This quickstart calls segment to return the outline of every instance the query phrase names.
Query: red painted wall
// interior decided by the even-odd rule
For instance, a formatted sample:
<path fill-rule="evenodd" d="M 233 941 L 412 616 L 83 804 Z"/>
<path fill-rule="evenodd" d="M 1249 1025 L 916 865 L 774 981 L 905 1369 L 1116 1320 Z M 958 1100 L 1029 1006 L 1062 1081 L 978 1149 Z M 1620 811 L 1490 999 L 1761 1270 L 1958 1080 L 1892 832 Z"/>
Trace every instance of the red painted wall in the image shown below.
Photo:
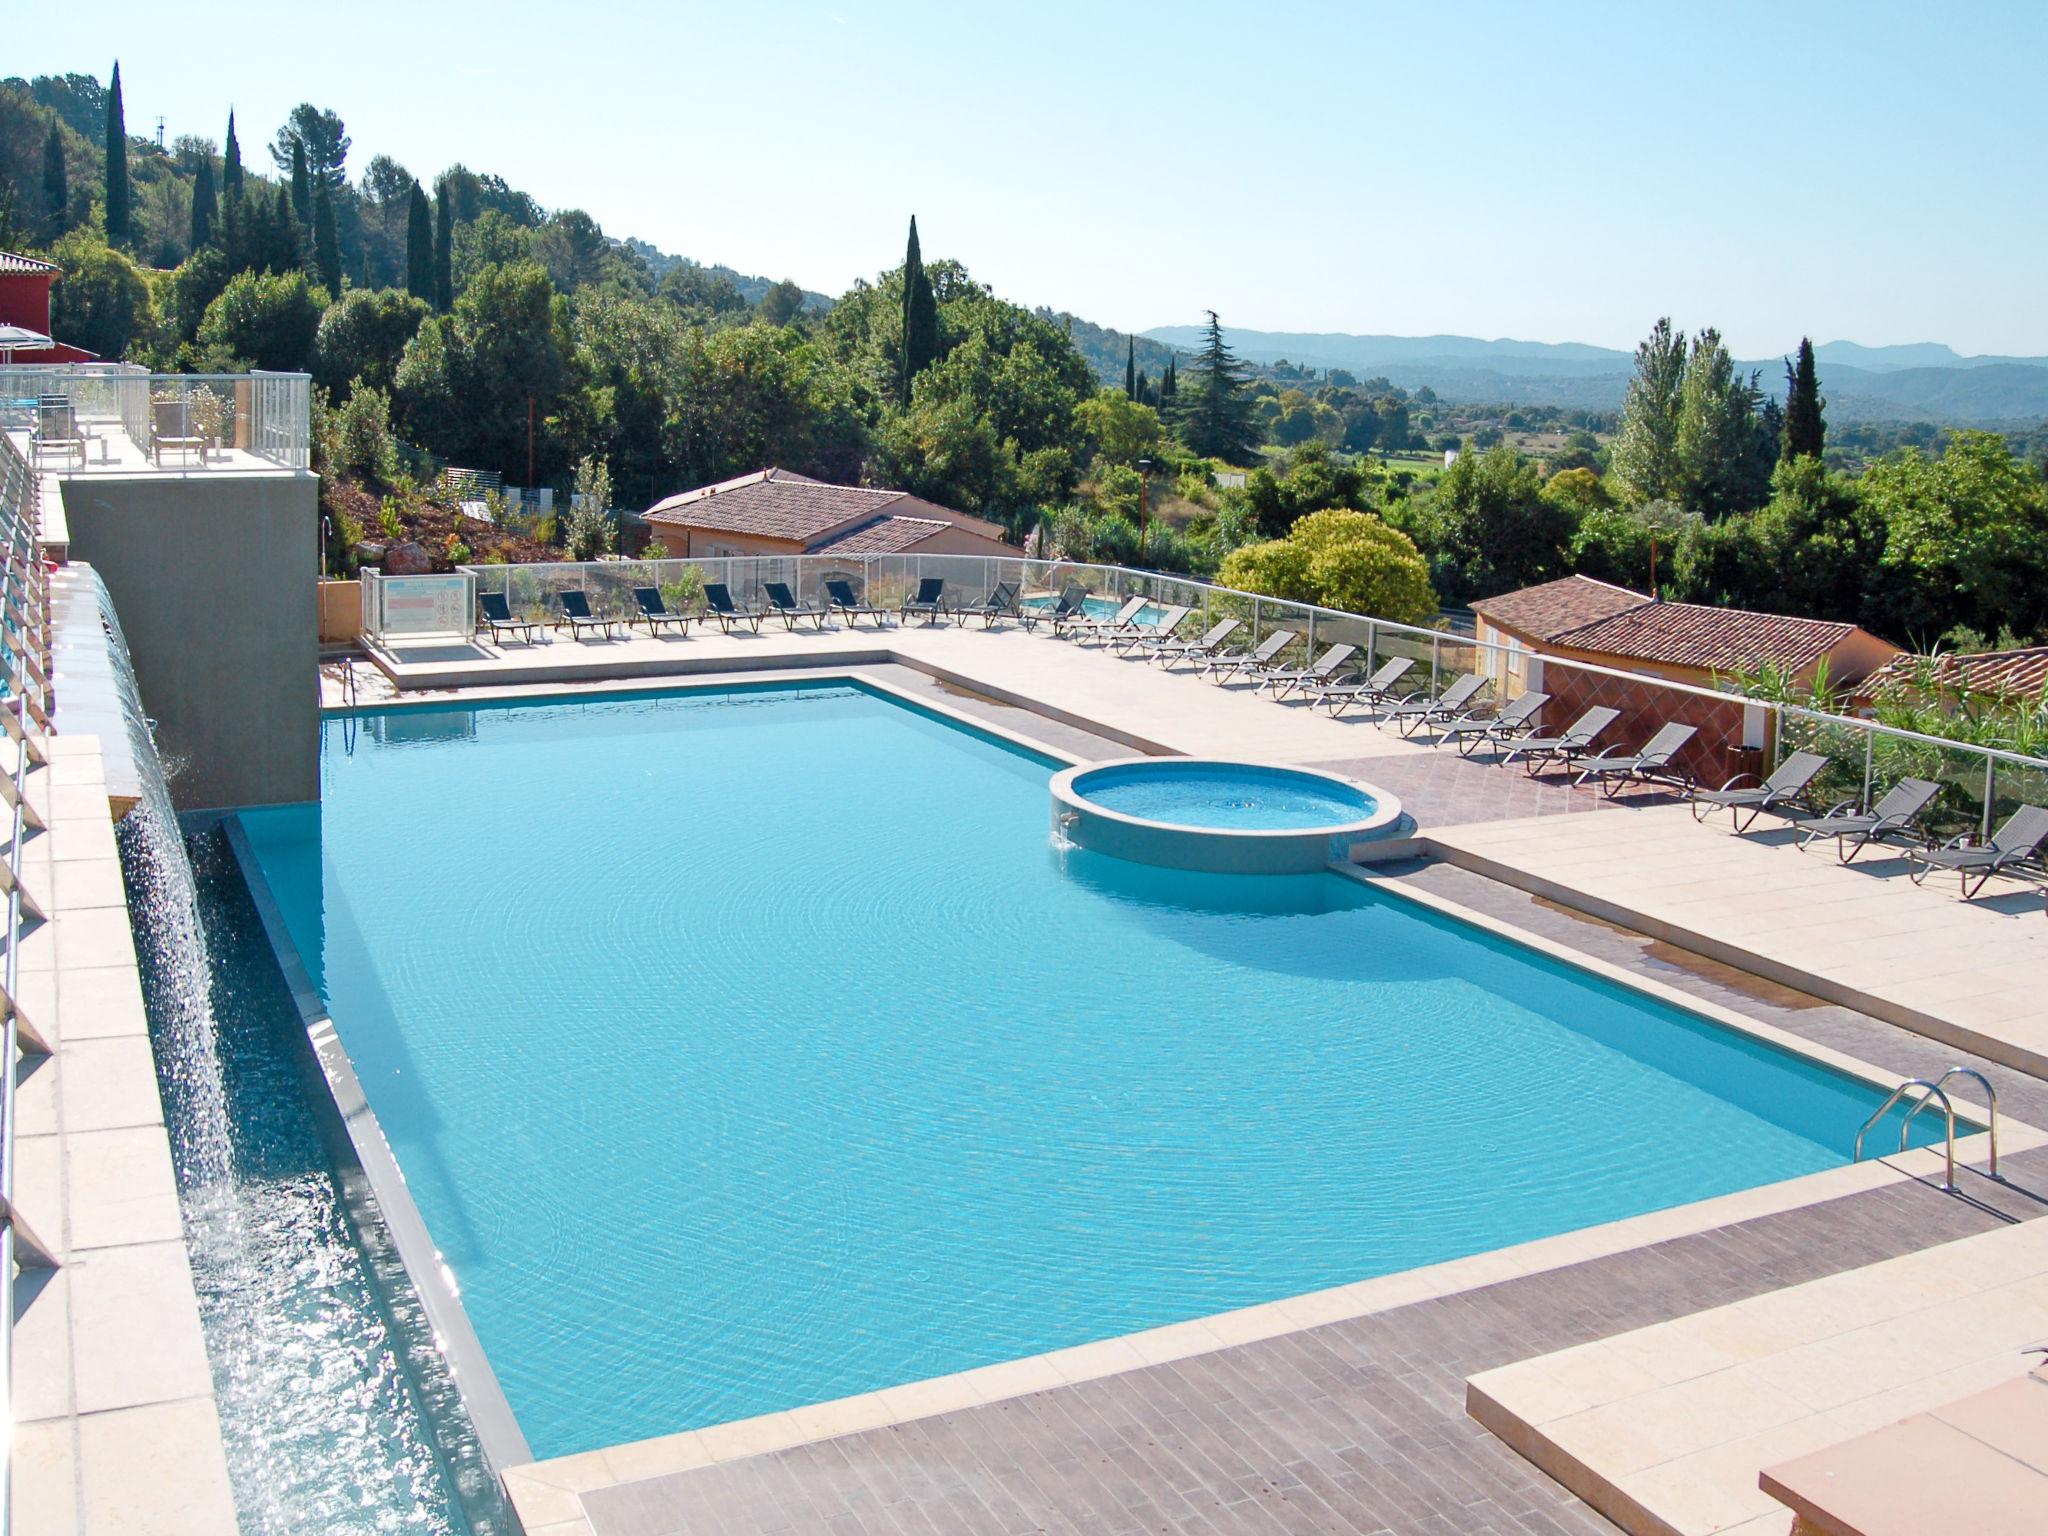
<path fill-rule="evenodd" d="M 50 333 L 51 289 L 55 275 L 44 273 L 0 273 L 0 323 L 14 324 L 46 335 Z M 11 357 L 16 364 L 41 364 L 97 360 L 94 354 L 61 343 L 49 348 L 17 351 Z"/>

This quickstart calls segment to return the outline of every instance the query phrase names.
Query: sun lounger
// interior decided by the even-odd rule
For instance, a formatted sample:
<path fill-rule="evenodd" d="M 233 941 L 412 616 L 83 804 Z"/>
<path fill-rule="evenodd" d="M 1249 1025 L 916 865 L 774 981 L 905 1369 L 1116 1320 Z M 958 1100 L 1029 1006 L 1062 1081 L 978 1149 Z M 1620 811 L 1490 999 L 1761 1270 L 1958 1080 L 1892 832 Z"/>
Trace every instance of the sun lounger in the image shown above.
<path fill-rule="evenodd" d="M 1461 756 L 1470 756 L 1483 745 L 1499 746 L 1532 734 L 1536 727 L 1536 718 L 1551 696 L 1534 690 L 1522 692 L 1496 713 L 1468 712 L 1457 719 L 1441 724 L 1432 740 L 1432 747 L 1450 741 Z"/>
<path fill-rule="evenodd" d="M 822 630 L 826 615 L 823 609 L 799 603 L 787 582 L 774 581 L 761 584 L 769 606 L 767 615 L 782 618 L 788 631 L 794 631 L 800 621 L 809 619 L 816 630 Z"/>
<path fill-rule="evenodd" d="M 1592 743 L 1620 717 L 1620 710 L 1607 706 L 1596 706 L 1588 709 L 1561 734 L 1553 737 L 1528 736 L 1511 743 L 1501 759 L 1503 765 L 1521 759 L 1527 772 L 1533 776 L 1542 767 L 1560 764 L 1569 771 L 1583 757 L 1589 754 Z"/>
<path fill-rule="evenodd" d="M 1861 809 L 1858 800 L 1844 800 L 1816 817 L 1793 818 L 1792 826 L 1801 833 L 1801 849 L 1817 838 L 1829 836 L 1836 838 L 1838 859 L 1847 865 L 1866 845 L 1913 834 L 1924 845 L 1928 839 L 1915 833 L 1920 816 L 1941 792 L 1939 783 L 1907 777 L 1890 788 L 1867 812 Z"/>
<path fill-rule="evenodd" d="M 1200 661 L 1216 654 L 1223 649 L 1226 641 L 1243 624 L 1241 619 L 1227 618 L 1218 621 L 1194 641 L 1186 641 L 1168 638 L 1149 638 L 1140 644 L 1148 659 L 1157 661 L 1169 671 L 1176 662 L 1185 660 Z"/>
<path fill-rule="evenodd" d="M 960 611 L 964 617 L 982 616 L 985 628 L 991 628 L 998 618 L 1020 616 L 1018 587 L 1013 583 L 999 581 L 981 601 Z"/>
<path fill-rule="evenodd" d="M 1109 638 L 1108 645 L 1120 654 L 1128 655 L 1148 643 L 1170 639 L 1192 610 L 1187 605 L 1174 605 L 1166 608 L 1150 623 L 1134 626 Z"/>
<path fill-rule="evenodd" d="M 758 633 L 764 615 L 760 610 L 736 604 L 726 583 L 706 583 L 704 590 L 707 618 L 718 622 L 723 632 L 729 634 L 735 624 L 744 623 L 750 625 L 753 632 Z"/>
<path fill-rule="evenodd" d="M 849 580 L 841 578 L 828 578 L 823 583 L 827 597 L 827 612 L 843 615 L 851 626 L 864 617 L 875 619 L 878 628 L 886 615 L 886 610 L 869 605 L 856 599 Z"/>
<path fill-rule="evenodd" d="M 2048 842 L 2048 809 L 2023 804 L 1992 835 L 1988 843 L 1975 844 L 1971 834 L 1938 848 L 1909 851 L 1915 866 L 1910 877 L 1916 885 L 1938 870 L 1958 872 L 1964 899 L 1972 898 L 1993 875 L 2010 873 L 2029 862 L 2039 869 L 2043 845 Z"/>
<path fill-rule="evenodd" d="M 590 608 L 587 595 L 582 589 L 570 589 L 555 594 L 562 612 L 552 627 L 558 630 L 566 625 L 571 629 L 573 639 L 580 640 L 585 629 L 594 629 L 606 639 L 612 639 L 616 621 L 595 615 Z"/>
<path fill-rule="evenodd" d="M 1414 666 L 1413 658 L 1395 657 L 1383 664 L 1362 682 L 1354 684 L 1336 684 L 1327 681 L 1316 690 L 1318 701 L 1328 705 L 1333 718 L 1354 703 L 1362 703 L 1375 708 L 1390 703 L 1395 698 L 1394 687 Z"/>
<path fill-rule="evenodd" d="M 1271 688 L 1276 701 L 1297 688 L 1313 688 L 1331 680 L 1356 652 L 1357 646 L 1346 643 L 1329 645 L 1312 664 L 1305 668 L 1265 668 L 1258 671 L 1258 686 L 1261 691 Z"/>
<path fill-rule="evenodd" d="M 1085 605 L 1088 594 L 1087 589 L 1076 582 L 1069 582 L 1050 606 L 1020 606 L 1018 617 L 1026 629 L 1032 629 L 1040 622 L 1050 622 L 1056 633 L 1068 621 L 1085 614 Z"/>
<path fill-rule="evenodd" d="M 937 623 L 947 612 L 944 597 L 945 582 L 943 578 L 926 577 L 921 579 L 916 593 L 904 600 L 899 609 L 899 620 L 915 615 L 925 616 L 928 625 Z"/>
<path fill-rule="evenodd" d="M 627 617 L 626 622 L 629 628 L 635 625 L 645 625 L 652 636 L 658 636 L 665 626 L 674 626 L 679 634 L 687 636 L 691 615 L 669 611 L 659 589 L 655 587 L 641 587 L 633 589 L 636 611 Z"/>
<path fill-rule="evenodd" d="M 1392 703 L 1376 723 L 1381 726 L 1392 721 L 1405 737 L 1424 727 L 1447 724 L 1461 717 L 1487 685 L 1487 678 L 1478 674 L 1463 674 L 1434 698 L 1412 695 Z"/>
<path fill-rule="evenodd" d="M 541 627 L 536 621 L 517 618 L 511 613 L 506 595 L 499 593 L 478 593 L 479 627 L 485 629 L 492 639 L 515 636 L 527 643 L 537 643 Z"/>
<path fill-rule="evenodd" d="M 1694 725 L 1666 722 L 1634 753 L 1611 755 L 1607 750 L 1584 759 L 1575 783 L 1597 782 L 1607 798 L 1612 798 L 1630 784 L 1668 783 L 1690 793 L 1695 784 L 1692 773 L 1677 766 L 1675 759 L 1698 731 Z"/>
<path fill-rule="evenodd" d="M 1743 833 L 1764 810 L 1783 812 L 1785 807 L 1805 808 L 1805 795 L 1818 774 L 1826 768 L 1829 760 L 1822 754 L 1801 750 L 1789 754 L 1768 777 L 1758 783 L 1743 785 L 1742 780 L 1756 778 L 1753 774 L 1736 775 L 1718 789 L 1694 791 L 1692 806 L 1695 819 L 1703 821 L 1710 812 L 1725 809 L 1731 814 L 1732 831 Z"/>
<path fill-rule="evenodd" d="M 1221 685 L 1242 674 L 1255 671 L 1270 662 L 1299 638 L 1297 632 L 1282 629 L 1272 631 L 1254 648 L 1239 648 L 1217 653 L 1206 660 L 1200 675 Z"/>
<path fill-rule="evenodd" d="M 1055 627 L 1075 639 L 1106 639 L 1126 631 L 1135 625 L 1138 616 L 1150 603 L 1150 599 L 1143 596 L 1134 596 L 1126 600 L 1112 617 L 1106 618 L 1083 615 L 1072 618 Z"/>

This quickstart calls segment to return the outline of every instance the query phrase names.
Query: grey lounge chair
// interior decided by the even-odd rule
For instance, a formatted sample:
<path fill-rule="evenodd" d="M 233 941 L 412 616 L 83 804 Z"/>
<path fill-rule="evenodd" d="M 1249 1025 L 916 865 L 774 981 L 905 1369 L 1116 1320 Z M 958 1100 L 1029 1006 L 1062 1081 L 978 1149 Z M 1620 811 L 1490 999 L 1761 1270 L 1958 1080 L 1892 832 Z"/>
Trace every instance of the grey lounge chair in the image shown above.
<path fill-rule="evenodd" d="M 1405 657 L 1395 657 L 1383 664 L 1363 681 L 1355 684 L 1338 684 L 1327 681 L 1317 688 L 1317 701 L 1328 705 L 1333 719 L 1354 702 L 1376 707 L 1393 702 L 1395 684 L 1414 667 L 1414 659 Z"/>
<path fill-rule="evenodd" d="M 1605 795 L 1611 799 L 1630 784 L 1665 783 L 1675 785 L 1689 794 L 1695 786 L 1694 775 L 1677 765 L 1675 759 L 1696 734 L 1697 726 L 1667 721 L 1634 753 L 1611 755 L 1607 750 L 1584 759 L 1575 783 L 1597 782 Z"/>
<path fill-rule="evenodd" d="M 1071 637 L 1085 641 L 1091 638 L 1103 640 L 1125 633 L 1137 626 L 1138 616 L 1151 602 L 1146 596 L 1134 596 L 1127 599 L 1113 616 L 1105 619 L 1083 615 L 1067 620 L 1064 625 L 1055 626 Z"/>
<path fill-rule="evenodd" d="M 1020 616 L 1019 593 L 1016 584 L 1008 582 L 998 582 L 981 601 L 961 611 L 964 617 L 983 617 L 985 628 L 991 628 L 998 618 Z"/>
<path fill-rule="evenodd" d="M 1841 801 L 1819 816 L 1794 818 L 1791 825 L 1801 833 L 1801 849 L 1817 838 L 1828 836 L 1836 838 L 1838 860 L 1848 865 L 1866 845 L 1914 833 L 1920 816 L 1940 793 L 1939 783 L 1907 777 L 1890 788 L 1866 813 L 1855 799 Z M 1921 835 L 1920 843 L 1930 841 Z"/>
<path fill-rule="evenodd" d="M 1110 649 L 1127 656 L 1149 643 L 1170 639 L 1192 610 L 1187 605 L 1174 605 L 1166 608 L 1150 623 L 1136 624 L 1108 639 Z"/>
<path fill-rule="evenodd" d="M 594 629 L 606 639 L 612 639 L 616 621 L 609 618 L 595 615 L 590 607 L 587 594 L 582 589 L 569 589 L 556 593 L 562 614 L 552 625 L 556 630 L 566 626 L 571 629 L 572 639 L 580 640 L 585 629 Z"/>
<path fill-rule="evenodd" d="M 1985 844 L 1972 844 L 1970 834 L 1935 849 L 1911 850 L 1908 854 L 1916 866 L 1909 876 L 1917 886 L 1938 869 L 1958 872 L 1964 899 L 1972 898 L 1990 878 L 2031 862 L 2039 865 L 2043 845 L 2048 842 L 2048 809 L 2024 804 L 2008 817 Z"/>
<path fill-rule="evenodd" d="M 1451 742 L 1461 756 L 1471 756 L 1482 745 L 1498 746 L 1532 734 L 1536 727 L 1536 718 L 1551 697 L 1545 692 L 1530 690 L 1518 695 L 1496 713 L 1484 714 L 1472 712 L 1442 725 L 1432 739 L 1431 746 Z"/>
<path fill-rule="evenodd" d="M 1323 652 L 1310 666 L 1303 668 L 1263 668 L 1258 673 L 1258 686 L 1261 691 L 1271 688 L 1276 701 L 1297 688 L 1316 688 L 1331 680 L 1356 652 L 1357 646 L 1346 643 L 1337 643 L 1326 647 Z"/>
<path fill-rule="evenodd" d="M 1294 631 L 1282 629 L 1270 632 L 1255 648 L 1237 648 L 1215 654 L 1205 661 L 1200 675 L 1221 685 L 1242 674 L 1265 666 L 1300 637 Z"/>
<path fill-rule="evenodd" d="M 904 600 L 899 609 L 899 620 L 915 615 L 925 616 L 928 625 L 936 624 L 947 612 L 944 596 L 945 582 L 943 578 L 926 577 L 921 579 L 916 593 Z"/>
<path fill-rule="evenodd" d="M 736 604 L 726 583 L 706 583 L 704 589 L 707 618 L 718 622 L 723 632 L 729 634 L 735 624 L 749 624 L 753 632 L 758 633 L 764 614 L 757 609 Z"/>
<path fill-rule="evenodd" d="M 537 643 L 541 627 L 538 622 L 515 617 L 511 612 L 506 596 L 500 593 L 478 593 L 479 624 L 494 639 L 504 636 L 516 636 L 527 643 Z"/>
<path fill-rule="evenodd" d="M 850 626 L 856 624 L 859 619 L 865 617 L 874 619 L 878 628 L 886 616 L 886 610 L 866 604 L 857 599 L 848 580 L 841 578 L 827 578 L 823 583 L 827 596 L 827 611 L 845 616 Z"/>
<path fill-rule="evenodd" d="M 1607 706 L 1596 706 L 1588 709 L 1560 734 L 1553 737 L 1528 736 L 1511 743 L 1501 759 L 1503 765 L 1521 759 L 1527 773 L 1533 776 L 1540 767 L 1561 764 L 1568 771 L 1589 753 L 1593 742 L 1619 718 L 1620 710 Z"/>
<path fill-rule="evenodd" d="M 774 581 L 762 583 L 763 593 L 768 603 L 768 616 L 779 617 L 784 621 L 786 629 L 793 632 L 801 620 L 810 620 L 816 630 L 822 631 L 826 615 L 823 609 L 800 603 L 786 582 Z"/>
<path fill-rule="evenodd" d="M 1176 662 L 1186 660 L 1201 661 L 1223 650 L 1226 641 L 1242 624 L 1241 619 L 1227 618 L 1218 621 L 1195 640 L 1187 641 L 1168 638 L 1149 638 L 1140 644 L 1147 658 L 1158 662 L 1169 671 Z"/>
<path fill-rule="evenodd" d="M 1789 754 L 1768 777 L 1756 784 L 1744 785 L 1740 781 L 1756 777 L 1752 774 L 1737 774 L 1718 789 L 1694 791 L 1692 808 L 1695 819 L 1702 821 L 1714 810 L 1729 810 L 1733 832 L 1743 833 L 1763 811 L 1770 810 L 1784 814 L 1784 807 L 1805 808 L 1805 795 L 1815 779 L 1828 765 L 1828 759 L 1822 754 L 1801 750 Z"/>
<path fill-rule="evenodd" d="M 1020 605 L 1018 616 L 1026 629 L 1033 629 L 1040 622 L 1050 622 L 1056 633 L 1068 621 L 1084 614 L 1088 590 L 1077 582 L 1069 582 L 1050 606 L 1036 607 Z"/>
<path fill-rule="evenodd" d="M 1392 703 L 1376 722 L 1380 727 L 1391 721 L 1405 737 L 1424 727 L 1449 723 L 1463 715 L 1487 685 L 1487 680 L 1483 675 L 1467 673 L 1460 676 L 1435 697 L 1412 695 Z"/>
<path fill-rule="evenodd" d="M 690 615 L 671 611 L 667 607 L 658 587 L 640 587 L 632 590 L 636 611 L 626 619 L 628 627 L 645 624 L 651 636 L 658 636 L 665 626 L 674 626 L 679 634 L 687 636 Z"/>

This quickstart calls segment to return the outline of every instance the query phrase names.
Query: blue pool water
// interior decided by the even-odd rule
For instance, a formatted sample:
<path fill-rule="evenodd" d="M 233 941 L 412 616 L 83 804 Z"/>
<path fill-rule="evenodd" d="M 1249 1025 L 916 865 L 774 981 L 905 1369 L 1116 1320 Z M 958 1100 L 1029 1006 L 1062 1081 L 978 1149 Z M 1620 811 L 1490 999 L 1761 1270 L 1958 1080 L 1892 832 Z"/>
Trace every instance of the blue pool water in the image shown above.
<path fill-rule="evenodd" d="M 1249 765 L 1182 764 L 1162 759 L 1090 772 L 1075 779 L 1074 792 L 1099 806 L 1125 815 L 1186 826 L 1239 831 L 1270 831 L 1327 827 L 1365 820 L 1378 808 L 1372 794 L 1313 774 Z"/>
<path fill-rule="evenodd" d="M 1876 1097 L 1868 1088 L 1339 877 L 1203 877 L 1053 849 L 1046 831 L 1048 764 L 855 688 L 776 689 L 331 718 L 323 727 L 324 806 L 244 814 L 252 840 L 534 1452 L 549 1456 L 840 1396 L 1390 1272 L 1841 1164 Z"/>

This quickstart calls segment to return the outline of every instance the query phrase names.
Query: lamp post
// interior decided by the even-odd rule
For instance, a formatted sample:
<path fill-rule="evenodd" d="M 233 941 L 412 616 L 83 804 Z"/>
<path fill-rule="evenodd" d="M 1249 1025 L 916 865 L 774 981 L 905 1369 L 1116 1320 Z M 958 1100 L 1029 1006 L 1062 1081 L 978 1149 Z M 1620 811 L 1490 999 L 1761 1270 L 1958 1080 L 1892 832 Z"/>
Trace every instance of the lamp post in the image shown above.
<path fill-rule="evenodd" d="M 1141 475 L 1140 520 L 1140 544 L 1139 555 L 1141 566 L 1144 562 L 1147 540 L 1148 518 L 1148 498 L 1149 470 L 1151 462 L 1150 458 L 1142 458 L 1136 462 Z"/>

